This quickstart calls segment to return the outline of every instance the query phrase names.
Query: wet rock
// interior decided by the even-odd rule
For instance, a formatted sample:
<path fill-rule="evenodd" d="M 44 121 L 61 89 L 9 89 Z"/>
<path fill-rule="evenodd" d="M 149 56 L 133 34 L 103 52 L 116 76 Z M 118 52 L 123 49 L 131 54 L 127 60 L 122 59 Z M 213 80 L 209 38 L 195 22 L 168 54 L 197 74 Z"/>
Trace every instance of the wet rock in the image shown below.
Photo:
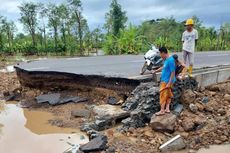
<path fill-rule="evenodd" d="M 117 105 L 119 101 L 118 101 L 116 97 L 108 97 L 107 102 L 108 104 L 113 105 Z"/>
<path fill-rule="evenodd" d="M 201 101 L 203 102 L 201 103 L 208 103 L 209 102 L 209 98 L 207 97 L 203 97 Z"/>
<path fill-rule="evenodd" d="M 189 132 L 193 130 L 194 130 L 195 125 L 191 119 L 185 119 L 184 121 L 183 119 L 182 126 L 184 130 L 184 131 Z"/>
<path fill-rule="evenodd" d="M 89 118 L 90 114 L 90 111 L 85 109 L 77 109 L 72 111 L 71 112 L 71 116 L 76 117 L 82 117 Z"/>
<path fill-rule="evenodd" d="M 163 132 L 173 133 L 174 131 L 174 129 L 176 121 L 176 115 L 172 114 L 166 114 L 162 116 L 159 116 L 153 115 L 151 119 L 150 124 L 151 128 L 156 131 Z"/>
<path fill-rule="evenodd" d="M 47 103 L 47 102 L 51 105 L 57 105 L 64 104 L 70 102 L 78 103 L 80 102 L 84 102 L 88 100 L 87 98 L 73 97 L 69 96 L 63 97 L 61 97 L 60 93 L 55 93 L 51 94 L 46 94 L 37 96 L 36 99 L 39 104 L 42 103 Z"/>
<path fill-rule="evenodd" d="M 182 101 L 182 103 L 186 104 L 190 104 L 194 102 L 196 98 L 196 94 L 190 89 L 186 90 L 183 92 L 181 99 Z"/>
<path fill-rule="evenodd" d="M 198 107 L 194 104 L 190 104 L 189 107 L 190 111 L 194 113 L 197 113 L 198 109 Z"/>
<path fill-rule="evenodd" d="M 183 105 L 181 104 L 177 104 L 174 108 L 174 110 L 173 110 L 176 115 L 180 115 L 180 114 L 183 110 Z"/>
<path fill-rule="evenodd" d="M 185 143 L 183 139 L 180 135 L 178 135 L 168 141 L 162 145 L 161 145 L 159 149 L 163 152 L 167 152 L 176 151 L 183 149 L 186 147 Z"/>
<path fill-rule="evenodd" d="M 86 144 L 82 145 L 79 149 L 85 153 L 100 151 L 106 150 L 107 146 L 106 146 L 108 142 L 108 138 L 106 136 L 102 135 L 99 136 L 93 139 L 89 142 Z"/>

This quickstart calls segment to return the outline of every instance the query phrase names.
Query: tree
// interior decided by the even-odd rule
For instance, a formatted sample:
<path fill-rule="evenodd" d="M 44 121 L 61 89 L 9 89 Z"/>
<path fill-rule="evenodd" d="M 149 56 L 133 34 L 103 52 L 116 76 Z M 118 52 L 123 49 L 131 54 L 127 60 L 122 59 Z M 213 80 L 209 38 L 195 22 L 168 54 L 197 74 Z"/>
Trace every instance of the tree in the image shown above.
<path fill-rule="evenodd" d="M 64 51 L 66 51 L 67 44 L 66 43 L 66 34 L 67 28 L 66 28 L 68 23 L 69 23 L 68 21 L 70 20 L 69 11 L 66 5 L 62 4 L 58 7 L 58 9 L 60 20 L 60 27 L 62 35 L 62 39 L 64 46 Z"/>
<path fill-rule="evenodd" d="M 41 45 L 45 44 L 44 45 L 45 50 L 47 48 L 47 44 L 46 29 L 46 24 L 45 19 L 48 15 L 48 9 L 44 4 L 40 3 L 39 6 L 39 15 L 41 22 L 42 25 L 41 26 L 40 30 L 42 34 L 41 36 L 42 40 L 41 41 Z"/>
<path fill-rule="evenodd" d="M 125 28 L 125 24 L 126 24 L 128 18 L 126 16 L 126 12 L 121 10 L 123 9 L 122 8 L 120 4 L 118 4 L 117 0 L 112 0 L 112 2 L 110 6 L 111 10 L 107 13 L 106 14 L 105 16 L 106 20 L 105 29 L 106 27 L 108 32 L 110 32 L 111 31 L 114 36 L 118 36 L 120 31 L 121 30 Z"/>
<path fill-rule="evenodd" d="M 85 54 L 83 52 L 83 29 L 85 24 L 87 23 L 85 19 L 83 18 L 82 13 L 83 10 L 81 0 L 69 0 L 70 6 L 71 8 L 74 12 L 74 16 L 73 16 L 76 20 L 77 25 L 78 35 L 80 47 L 80 53 L 81 55 Z"/>
<path fill-rule="evenodd" d="M 2 30 L 6 33 L 8 45 L 9 49 L 12 49 L 13 44 L 13 40 L 14 34 L 16 27 L 14 23 L 15 22 L 9 21 L 8 22 L 6 18 L 5 17 L 2 21 Z"/>
<path fill-rule="evenodd" d="M 36 48 L 36 33 L 37 19 L 38 7 L 39 9 L 38 5 L 32 2 L 28 2 L 26 3 L 22 3 L 21 6 L 19 6 L 21 16 L 20 20 L 22 24 L 24 24 L 25 29 L 28 30 L 32 38 L 32 43 L 34 48 Z"/>
<path fill-rule="evenodd" d="M 58 45 L 58 27 L 60 24 L 59 10 L 58 6 L 57 6 L 53 4 L 49 4 L 48 9 L 49 10 L 48 13 L 48 23 L 49 27 L 51 27 L 53 29 L 54 35 L 55 51 L 57 51 Z"/>

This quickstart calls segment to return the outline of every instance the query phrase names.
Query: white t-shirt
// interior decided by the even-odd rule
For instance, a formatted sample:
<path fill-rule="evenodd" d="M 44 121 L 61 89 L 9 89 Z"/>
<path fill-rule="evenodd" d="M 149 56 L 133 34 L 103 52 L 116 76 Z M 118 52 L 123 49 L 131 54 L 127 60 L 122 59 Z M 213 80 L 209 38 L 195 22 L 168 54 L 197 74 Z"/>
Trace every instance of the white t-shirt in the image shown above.
<path fill-rule="evenodd" d="M 187 31 L 187 30 L 183 32 L 182 39 L 183 43 L 184 41 L 183 46 L 183 50 L 190 52 L 191 52 L 193 53 L 195 49 L 195 40 L 199 39 L 198 38 L 198 33 L 196 29 L 194 29 L 190 32 Z"/>

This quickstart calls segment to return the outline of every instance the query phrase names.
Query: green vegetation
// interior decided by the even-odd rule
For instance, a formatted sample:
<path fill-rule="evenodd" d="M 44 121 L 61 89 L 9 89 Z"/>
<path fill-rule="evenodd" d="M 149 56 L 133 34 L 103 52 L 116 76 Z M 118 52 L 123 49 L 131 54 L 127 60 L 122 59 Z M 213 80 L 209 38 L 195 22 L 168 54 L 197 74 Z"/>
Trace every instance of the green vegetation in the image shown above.
<path fill-rule="evenodd" d="M 174 51 L 181 51 L 182 46 L 181 37 L 182 34 L 185 29 L 183 20 L 182 22 L 176 21 L 173 17 L 167 18 L 155 19 L 143 22 L 141 25 L 137 26 L 127 23 L 128 19 L 125 12 L 120 4 L 118 4 L 117 0 L 112 0 L 109 12 L 105 14 L 105 24 L 102 29 L 100 27 L 90 30 L 86 20 L 83 15 L 83 9 L 81 0 L 67 0 L 67 2 L 59 5 L 53 4 L 46 5 L 39 3 L 27 2 L 23 3 L 19 6 L 21 18 L 18 20 L 23 24 L 25 33 L 18 33 L 14 22 L 0 15 L 0 54 L 9 55 L 88 55 L 91 53 L 96 53 L 100 48 L 107 54 L 136 54 L 147 51 L 152 43 L 158 46 L 165 46 Z M 219 30 L 212 27 L 208 28 L 202 25 L 202 22 L 194 15 L 195 27 L 199 33 L 199 38 L 197 46 L 197 50 L 201 51 L 212 50 L 230 50 L 230 23 L 225 23 L 221 25 Z"/>

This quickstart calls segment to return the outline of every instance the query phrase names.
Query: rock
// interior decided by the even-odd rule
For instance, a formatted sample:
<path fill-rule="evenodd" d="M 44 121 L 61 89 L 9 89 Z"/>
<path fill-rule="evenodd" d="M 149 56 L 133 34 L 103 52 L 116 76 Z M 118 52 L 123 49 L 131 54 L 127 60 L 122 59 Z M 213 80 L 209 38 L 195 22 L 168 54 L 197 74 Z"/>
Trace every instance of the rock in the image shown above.
<path fill-rule="evenodd" d="M 113 105 L 117 105 L 119 101 L 115 98 L 117 97 L 108 97 L 107 102 L 108 104 Z"/>
<path fill-rule="evenodd" d="M 103 135 L 101 135 L 93 139 L 89 142 L 88 143 L 81 146 L 80 147 L 79 149 L 84 152 L 92 152 L 105 150 L 107 146 L 106 146 L 108 142 L 107 137 Z"/>
<path fill-rule="evenodd" d="M 119 106 L 114 106 L 106 104 L 104 105 L 95 106 L 93 107 L 93 111 L 97 116 L 99 118 L 108 118 L 121 119 L 129 117 L 130 113 L 121 109 Z"/>
<path fill-rule="evenodd" d="M 191 89 L 187 89 L 189 90 L 186 90 L 183 92 L 181 97 L 182 103 L 189 104 L 194 102 L 196 98 L 196 95 Z"/>
<path fill-rule="evenodd" d="M 207 97 L 203 97 L 201 101 L 203 102 L 201 103 L 208 103 L 209 102 L 209 98 Z"/>
<path fill-rule="evenodd" d="M 180 115 L 180 114 L 183 110 L 183 105 L 181 104 L 176 104 L 176 106 L 174 106 L 174 110 L 173 110 L 176 115 Z"/>
<path fill-rule="evenodd" d="M 64 104 L 70 102 L 78 103 L 79 102 L 84 102 L 88 100 L 87 98 L 73 97 L 69 96 L 65 97 L 61 97 L 60 93 L 55 93 L 51 94 L 45 94 L 37 96 L 36 99 L 39 104 L 42 103 L 47 103 L 47 102 L 51 105 L 55 105 Z"/>
<path fill-rule="evenodd" d="M 173 133 L 174 131 L 175 124 L 176 122 L 176 117 L 177 119 L 176 115 L 172 114 L 166 114 L 162 116 L 159 116 L 153 115 L 151 119 L 150 125 L 153 130 L 163 132 Z"/>
<path fill-rule="evenodd" d="M 187 120 L 183 120 L 182 125 L 182 126 L 184 130 L 184 131 L 189 132 L 195 129 L 194 128 L 195 125 L 191 119 L 185 119 Z"/>
<path fill-rule="evenodd" d="M 227 123 L 230 124 L 230 117 L 227 118 Z"/>
<path fill-rule="evenodd" d="M 220 140 L 223 142 L 227 141 L 228 139 L 228 137 L 224 135 L 222 136 L 220 136 Z"/>
<path fill-rule="evenodd" d="M 204 111 L 204 105 L 199 103 L 197 103 L 195 104 L 199 111 Z"/>
<path fill-rule="evenodd" d="M 161 145 L 159 149 L 163 152 L 167 152 L 176 151 L 183 149 L 186 147 L 185 143 L 183 139 L 180 135 L 178 135 L 168 141 L 162 145 Z"/>
<path fill-rule="evenodd" d="M 190 111 L 194 113 L 197 113 L 198 109 L 198 107 L 194 104 L 190 104 L 189 107 Z"/>
<path fill-rule="evenodd" d="M 110 148 L 106 149 L 106 153 L 116 153 L 116 149 L 113 147 L 108 147 Z"/>
<path fill-rule="evenodd" d="M 93 109 L 94 114 L 96 114 L 96 120 L 93 128 L 99 131 L 104 130 L 110 127 L 115 125 L 116 123 L 116 121 L 124 119 L 130 116 L 130 113 L 121 109 L 121 108 L 117 106 L 114 106 L 107 104 L 106 105 L 94 106 Z"/>
<path fill-rule="evenodd" d="M 82 117 L 89 118 L 90 114 L 90 111 L 85 109 L 77 109 L 72 111 L 71 112 L 71 116 L 76 117 Z"/>
<path fill-rule="evenodd" d="M 229 103 L 230 101 L 230 95 L 229 94 L 225 94 L 224 96 L 224 100 L 228 101 Z"/>
<path fill-rule="evenodd" d="M 219 89 L 218 85 L 212 85 L 207 87 L 208 90 L 217 92 L 220 91 L 220 87 Z"/>
<path fill-rule="evenodd" d="M 218 113 L 222 116 L 226 114 L 226 111 L 224 109 L 220 108 L 221 109 L 218 109 L 217 113 Z"/>
<path fill-rule="evenodd" d="M 214 140 L 214 143 L 217 144 L 221 144 L 223 142 L 219 140 Z"/>

